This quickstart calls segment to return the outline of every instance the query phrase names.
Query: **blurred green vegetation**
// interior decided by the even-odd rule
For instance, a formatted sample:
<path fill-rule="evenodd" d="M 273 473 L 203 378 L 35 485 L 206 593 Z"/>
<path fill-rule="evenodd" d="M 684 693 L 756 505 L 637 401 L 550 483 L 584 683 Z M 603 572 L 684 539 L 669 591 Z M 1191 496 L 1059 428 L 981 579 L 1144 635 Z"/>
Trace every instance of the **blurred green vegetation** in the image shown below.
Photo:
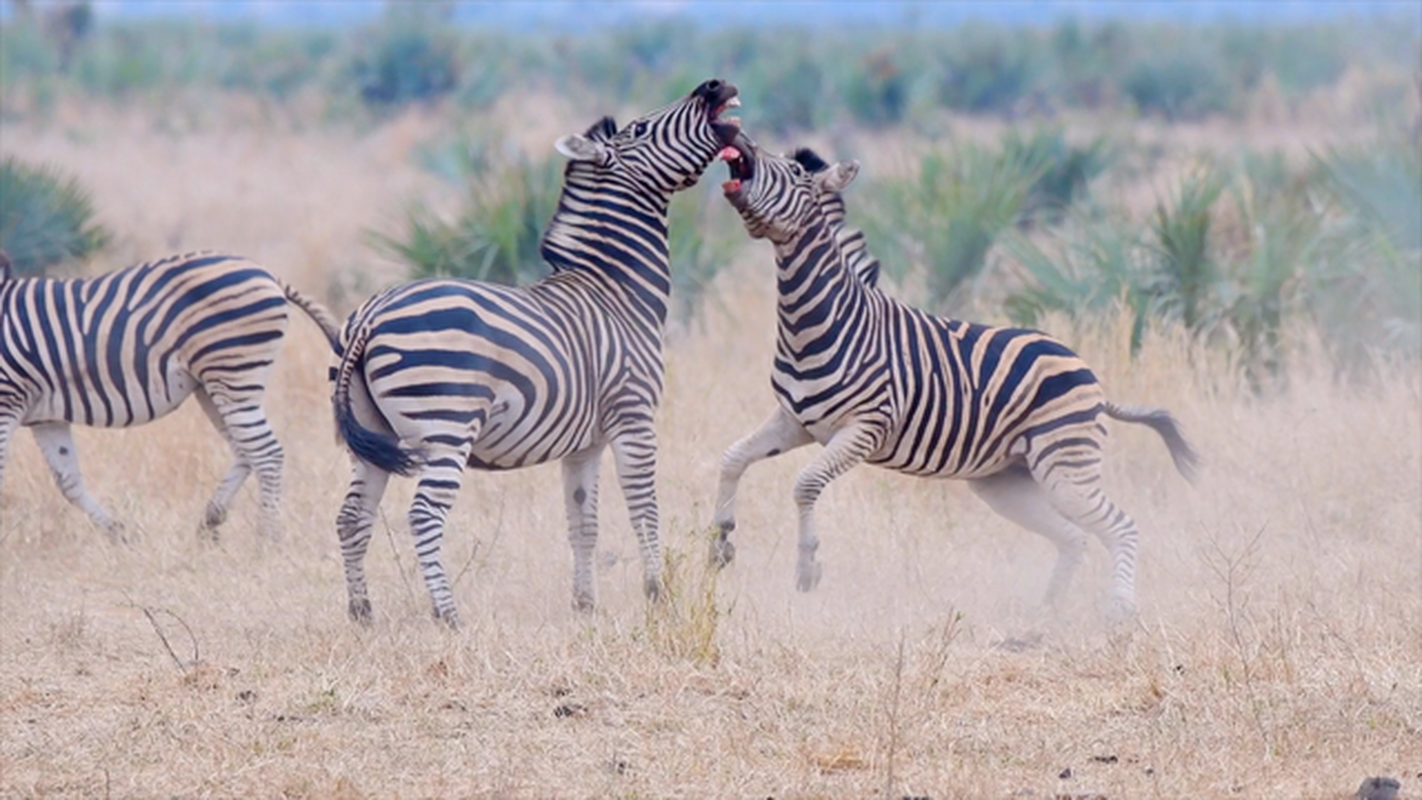
<path fill-rule="evenodd" d="M 1127 210 L 1106 208 L 1090 202 L 1074 206 L 1061 224 L 1035 237 L 1012 231 L 1002 238 L 1003 252 L 1021 268 L 1020 280 L 1006 298 L 1005 309 L 1016 324 L 1035 325 L 1049 312 L 1062 312 L 1080 319 L 1107 318 L 1117 303 L 1129 309 L 1135 321 L 1134 348 L 1150 319 L 1173 321 L 1207 342 L 1231 350 L 1245 377 L 1261 390 L 1286 378 L 1281 367 L 1291 349 L 1302 345 L 1300 330 L 1312 330 L 1322 339 L 1342 376 L 1365 377 L 1381 356 L 1422 356 L 1422 158 L 1414 141 L 1401 135 L 1348 150 L 1329 150 L 1314 154 L 1307 165 L 1290 167 L 1282 157 L 1246 153 L 1238 161 L 1211 163 L 1187 175 L 1158 201 L 1146 225 L 1134 225 Z"/>
<path fill-rule="evenodd" d="M 450 3 L 387 3 L 383 15 L 371 24 L 346 30 L 259 27 L 253 24 L 165 20 L 126 22 L 83 17 L 66 26 L 43 24 L 33 15 L 14 15 L 0 32 L 0 81 L 8 91 L 42 101 L 65 92 L 115 99 L 185 89 L 244 89 L 284 102 L 308 88 L 334 110 L 363 106 L 378 111 L 447 98 L 458 104 L 481 107 L 506 92 L 550 85 L 603 107 L 668 95 L 712 73 L 732 77 L 757 104 L 759 126 L 780 133 L 815 129 L 840 120 L 872 127 L 929 122 L 936 109 L 1009 116 L 1109 108 L 1178 120 L 1244 113 L 1254 92 L 1267 80 L 1289 103 L 1339 81 L 1350 69 L 1412 72 L 1417 58 L 1415 33 L 1407 18 L 1365 17 L 1325 23 L 1262 26 L 1234 23 L 1184 24 L 1060 21 L 1037 27 L 1008 27 L 979 23 L 924 29 L 698 28 L 682 19 L 663 18 L 594 35 L 549 35 L 465 28 L 450 22 Z"/>
<path fill-rule="evenodd" d="M 95 210 L 87 192 L 75 178 L 54 167 L 29 165 L 9 155 L 0 160 L 0 249 L 8 252 L 16 276 L 45 275 L 51 267 L 81 260 L 104 247 L 111 237 L 109 232 L 94 221 Z"/>

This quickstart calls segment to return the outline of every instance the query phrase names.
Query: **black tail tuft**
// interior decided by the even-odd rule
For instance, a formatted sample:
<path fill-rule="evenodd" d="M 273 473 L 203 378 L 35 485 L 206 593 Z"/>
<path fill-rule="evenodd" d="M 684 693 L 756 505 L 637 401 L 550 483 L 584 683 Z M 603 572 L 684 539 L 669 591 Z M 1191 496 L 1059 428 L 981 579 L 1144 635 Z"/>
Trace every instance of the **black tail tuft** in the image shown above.
<path fill-rule="evenodd" d="M 355 372 L 363 362 L 368 330 L 363 330 L 354 336 L 342 356 L 334 378 L 332 401 L 338 436 L 357 457 L 387 472 L 408 476 L 413 474 L 420 464 L 419 454 L 404 447 L 394 438 L 362 426 L 356 418 L 351 405 L 350 393 L 352 381 L 356 379 Z"/>
<path fill-rule="evenodd" d="M 348 402 L 343 406 L 338 402 L 335 407 L 337 430 L 347 446 L 357 457 L 385 471 L 405 476 L 412 475 L 419 465 L 419 460 L 413 452 L 401 446 L 396 439 L 364 427 L 355 419 Z"/>
<path fill-rule="evenodd" d="M 1123 421 L 1147 425 L 1157 432 L 1166 444 L 1176 468 L 1185 479 L 1193 484 L 1197 480 L 1201 463 L 1199 455 L 1184 437 L 1177 422 L 1169 412 L 1163 409 L 1133 406 L 1119 406 L 1112 403 L 1105 403 L 1105 409 L 1107 414 L 1113 418 Z"/>

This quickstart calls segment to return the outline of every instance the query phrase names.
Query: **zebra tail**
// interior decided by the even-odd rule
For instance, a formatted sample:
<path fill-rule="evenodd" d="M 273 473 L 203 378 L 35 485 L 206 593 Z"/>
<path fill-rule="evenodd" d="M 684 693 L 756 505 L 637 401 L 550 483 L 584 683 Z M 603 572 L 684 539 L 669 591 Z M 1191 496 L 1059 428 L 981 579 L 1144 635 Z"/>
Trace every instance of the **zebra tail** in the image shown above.
<path fill-rule="evenodd" d="M 413 474 L 419 463 L 418 453 L 402 446 L 395 438 L 364 427 L 356 418 L 351 405 L 351 387 L 357 369 L 363 364 L 369 329 L 365 326 L 355 334 L 342 356 L 334 381 L 332 401 L 338 436 L 357 457 L 387 472 L 408 476 Z"/>
<path fill-rule="evenodd" d="M 1121 421 L 1147 425 L 1156 431 L 1166 443 L 1175 466 L 1182 476 L 1193 485 L 1196 481 L 1200 467 L 1200 458 L 1196 450 L 1190 445 L 1181 432 L 1179 424 L 1169 412 L 1163 409 L 1140 406 L 1124 406 L 1108 402 L 1104 406 L 1107 415 Z"/>
<path fill-rule="evenodd" d="M 322 331 L 336 356 L 340 357 L 344 354 L 340 339 L 340 323 L 323 305 L 304 295 L 285 282 L 277 280 L 288 300 L 303 310 Z"/>

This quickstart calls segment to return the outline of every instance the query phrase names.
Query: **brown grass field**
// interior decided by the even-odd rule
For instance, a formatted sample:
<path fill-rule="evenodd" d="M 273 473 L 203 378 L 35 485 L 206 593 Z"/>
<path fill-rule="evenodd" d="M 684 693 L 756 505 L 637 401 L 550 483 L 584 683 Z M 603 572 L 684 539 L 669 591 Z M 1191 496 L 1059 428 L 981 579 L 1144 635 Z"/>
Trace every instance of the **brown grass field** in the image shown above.
<path fill-rule="evenodd" d="M 1119 629 L 1101 622 L 1108 558 L 1095 541 L 1060 620 L 1041 620 L 1035 610 L 1055 553 L 1045 541 L 995 517 L 959 483 L 917 481 L 863 467 L 834 484 L 821 503 L 824 580 L 812 595 L 795 593 L 793 479 L 811 448 L 753 468 L 742 487 L 737 562 L 717 577 L 704 571 L 705 536 L 721 451 L 768 414 L 773 301 L 770 250 L 761 244 L 742 248 L 703 321 L 670 340 L 659 482 L 673 599 L 649 611 L 622 500 L 605 468 L 599 611 L 584 617 L 570 609 L 571 572 L 557 466 L 468 478 L 444 550 L 466 626 L 454 634 L 432 624 L 403 520 L 411 482 L 394 483 L 368 561 L 377 620 L 366 630 L 348 623 L 334 519 L 346 483 L 346 457 L 334 442 L 324 375 L 330 357 L 312 324 L 296 313 L 270 395 L 269 412 L 287 451 L 285 541 L 258 540 L 253 486 L 244 488 L 219 546 L 196 536 L 203 503 L 228 463 L 224 445 L 194 404 L 146 428 L 77 431 L 89 486 L 133 532 L 131 543 L 114 547 L 57 493 L 28 434 L 15 439 L 0 508 L 0 797 L 518 797 L 1347 798 L 1371 774 L 1400 778 L 1403 797 L 1422 798 L 1422 377 L 1412 364 L 1365 388 L 1337 384 L 1320 357 L 1298 354 L 1289 391 L 1261 399 L 1236 384 L 1219 358 L 1166 329 L 1152 332 L 1138 360 L 1128 358 L 1125 335 L 1051 326 L 1094 364 L 1115 400 L 1170 407 L 1208 462 L 1196 488 L 1174 473 L 1163 444 L 1144 427 L 1115 425 L 1107 488 L 1141 526 L 1140 619 Z M 4 152 L 63 165 L 92 188 L 102 221 L 121 234 L 102 267 L 199 247 L 238 250 L 344 310 L 399 274 L 361 243 L 362 228 L 388 229 L 406 200 L 436 188 L 409 160 L 410 148 L 449 123 L 437 115 L 410 115 L 363 134 L 299 128 L 241 108 L 159 122 L 139 111 L 63 109 L 50 123 L 5 121 Z M 587 121 L 551 112 L 532 122 L 524 144 L 537 149 Z M 504 106 L 489 115 L 512 128 L 518 116 Z M 1026 650 L 1002 644 L 1044 630 Z"/>

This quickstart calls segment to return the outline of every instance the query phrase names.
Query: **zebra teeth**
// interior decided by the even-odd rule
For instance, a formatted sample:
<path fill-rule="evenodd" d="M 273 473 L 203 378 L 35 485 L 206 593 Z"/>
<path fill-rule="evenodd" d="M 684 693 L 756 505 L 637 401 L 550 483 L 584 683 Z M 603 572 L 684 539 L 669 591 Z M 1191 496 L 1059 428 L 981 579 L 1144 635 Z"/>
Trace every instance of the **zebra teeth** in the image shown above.
<path fill-rule="evenodd" d="M 718 153 L 718 159 L 729 162 L 735 161 L 741 158 L 741 153 L 735 146 L 726 146 Z"/>
<path fill-rule="evenodd" d="M 736 96 L 729 99 L 723 104 L 722 109 L 741 107 L 741 102 L 738 96 Z"/>

